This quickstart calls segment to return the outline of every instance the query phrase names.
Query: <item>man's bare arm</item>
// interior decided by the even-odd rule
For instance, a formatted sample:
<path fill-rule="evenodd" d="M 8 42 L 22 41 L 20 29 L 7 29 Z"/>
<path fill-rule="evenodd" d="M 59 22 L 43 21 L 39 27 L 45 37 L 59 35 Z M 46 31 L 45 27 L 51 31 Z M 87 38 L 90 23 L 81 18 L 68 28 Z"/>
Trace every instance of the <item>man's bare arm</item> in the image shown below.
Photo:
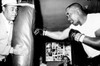
<path fill-rule="evenodd" d="M 95 32 L 96 37 L 92 37 L 86 36 L 85 37 L 83 40 L 83 44 L 84 43 L 96 49 L 100 50 L 100 29 Z"/>
<path fill-rule="evenodd" d="M 43 31 L 44 35 L 57 40 L 62 40 L 68 38 L 69 34 L 70 28 L 68 28 L 63 31 L 62 32 L 60 31 L 53 32 L 49 31 Z"/>

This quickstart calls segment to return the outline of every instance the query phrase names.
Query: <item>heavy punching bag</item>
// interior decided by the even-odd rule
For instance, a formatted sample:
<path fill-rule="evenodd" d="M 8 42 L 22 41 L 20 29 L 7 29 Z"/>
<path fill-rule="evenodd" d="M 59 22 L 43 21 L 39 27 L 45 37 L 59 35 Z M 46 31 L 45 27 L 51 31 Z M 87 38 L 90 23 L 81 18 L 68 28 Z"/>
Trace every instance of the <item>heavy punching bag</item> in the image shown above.
<path fill-rule="evenodd" d="M 28 6 L 22 6 L 24 7 L 19 7 L 18 14 L 14 22 L 14 29 L 13 34 L 12 45 L 14 48 L 18 45 L 24 46 L 27 48 L 23 51 L 27 53 L 25 55 L 24 56 L 22 52 L 22 55 L 18 55 L 14 54 L 13 57 L 13 66 L 33 66 L 33 62 L 34 52 L 34 37 L 32 33 L 32 30 L 34 30 L 35 14 L 35 9 Z"/>

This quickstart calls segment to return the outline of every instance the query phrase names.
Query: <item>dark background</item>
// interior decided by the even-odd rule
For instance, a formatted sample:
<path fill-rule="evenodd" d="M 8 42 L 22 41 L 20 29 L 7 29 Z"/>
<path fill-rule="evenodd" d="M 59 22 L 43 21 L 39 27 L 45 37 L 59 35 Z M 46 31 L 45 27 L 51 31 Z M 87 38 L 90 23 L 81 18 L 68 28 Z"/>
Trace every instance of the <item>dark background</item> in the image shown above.
<path fill-rule="evenodd" d="M 83 7 L 85 10 L 86 8 L 87 13 L 96 13 L 100 12 L 100 7 L 99 9 L 100 5 L 100 1 L 98 0 L 34 0 L 35 5 L 36 9 L 36 29 L 37 27 L 40 28 L 46 28 L 48 30 L 53 31 L 57 31 L 61 30 L 61 31 L 68 27 L 70 24 L 67 19 L 66 15 L 65 14 L 65 8 L 72 3 L 76 2 L 80 3 Z M 80 44 L 75 43 L 77 42 L 71 42 L 74 43 L 72 47 L 72 53 L 73 63 L 78 64 L 82 64 L 86 63 L 83 61 L 86 61 L 87 63 L 86 56 L 86 55 L 84 51 L 82 46 L 80 46 Z M 45 37 L 38 36 L 34 39 L 38 41 L 34 44 L 37 44 L 35 48 L 37 53 L 38 52 L 40 52 L 36 54 L 35 52 L 35 55 L 39 57 L 40 56 L 44 57 L 43 58 L 43 62 L 45 62 L 45 45 L 44 43 L 49 40 L 50 41 L 56 41 L 49 38 Z M 47 62 L 47 65 L 50 66 L 58 66 L 58 64 L 62 63 L 60 62 Z M 66 39 L 64 42 L 68 42 Z M 78 49 L 75 48 L 78 47 Z M 37 61 L 39 61 L 38 59 Z M 76 44 L 78 45 L 75 45 Z M 81 54 L 83 55 L 80 55 Z M 37 65 L 37 62 L 36 63 Z"/>

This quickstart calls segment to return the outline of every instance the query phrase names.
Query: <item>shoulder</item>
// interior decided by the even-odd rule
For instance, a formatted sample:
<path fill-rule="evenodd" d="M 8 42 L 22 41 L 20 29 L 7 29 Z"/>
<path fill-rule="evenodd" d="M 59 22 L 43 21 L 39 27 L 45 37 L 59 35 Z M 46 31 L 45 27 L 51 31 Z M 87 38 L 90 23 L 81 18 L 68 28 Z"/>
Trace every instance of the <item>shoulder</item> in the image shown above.
<path fill-rule="evenodd" d="M 100 13 L 90 13 L 92 14 L 88 14 L 87 16 L 93 18 L 91 17 L 96 18 L 100 18 Z"/>
<path fill-rule="evenodd" d="M 95 26 L 94 28 L 100 27 L 100 13 L 91 13 L 93 14 L 88 14 L 87 17 L 87 21 L 86 25 L 89 25 L 87 26 L 91 25 L 92 27 Z M 96 25 L 97 25 L 97 26 L 96 27 Z"/>
<path fill-rule="evenodd" d="M 43 63 L 41 64 L 39 65 L 41 66 L 47 66 L 47 65 Z"/>
<path fill-rule="evenodd" d="M 3 13 L 0 13 L 0 17 L 3 17 Z"/>
<path fill-rule="evenodd" d="M 0 22 L 3 21 L 4 17 L 3 19 L 3 13 L 0 13 Z"/>
<path fill-rule="evenodd" d="M 63 63 L 62 63 L 57 66 L 63 66 Z"/>

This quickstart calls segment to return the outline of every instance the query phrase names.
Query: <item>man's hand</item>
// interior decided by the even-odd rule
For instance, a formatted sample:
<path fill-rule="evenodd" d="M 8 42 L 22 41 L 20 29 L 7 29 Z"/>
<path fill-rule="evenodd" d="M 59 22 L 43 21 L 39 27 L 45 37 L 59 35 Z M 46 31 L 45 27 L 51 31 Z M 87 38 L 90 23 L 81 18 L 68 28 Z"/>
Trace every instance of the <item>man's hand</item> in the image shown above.
<path fill-rule="evenodd" d="M 14 48 L 14 54 L 17 55 L 28 55 L 29 52 L 27 47 L 28 46 L 19 44 L 15 46 L 17 47 Z"/>
<path fill-rule="evenodd" d="M 83 40 L 85 36 L 85 35 L 80 33 L 79 31 L 72 29 L 71 29 L 69 34 L 69 38 L 70 40 L 74 40 L 78 42 L 83 42 Z"/>
<path fill-rule="evenodd" d="M 72 29 L 71 29 L 69 33 L 69 39 L 71 40 L 75 40 L 75 36 L 77 33 L 81 33 L 79 31 Z"/>
<path fill-rule="evenodd" d="M 34 32 L 35 35 L 43 35 L 41 36 L 45 35 L 45 30 L 41 29 L 39 29 L 37 28 Z"/>
<path fill-rule="evenodd" d="M 41 29 L 36 29 L 34 32 L 35 35 L 43 35 L 43 30 Z"/>

